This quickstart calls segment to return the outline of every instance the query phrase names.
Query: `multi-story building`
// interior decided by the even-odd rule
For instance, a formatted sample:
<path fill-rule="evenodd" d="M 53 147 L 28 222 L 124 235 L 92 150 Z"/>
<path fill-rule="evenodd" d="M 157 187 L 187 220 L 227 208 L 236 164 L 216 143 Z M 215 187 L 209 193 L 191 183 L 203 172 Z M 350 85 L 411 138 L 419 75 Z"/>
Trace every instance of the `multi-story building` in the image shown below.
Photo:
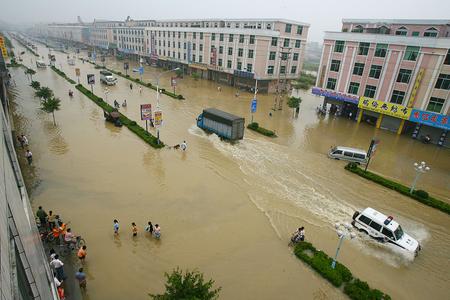
<path fill-rule="evenodd" d="M 289 80 L 298 78 L 302 68 L 309 24 L 294 21 L 278 19 L 217 19 L 195 20 L 133 20 L 128 17 L 125 21 L 95 21 L 91 24 L 67 25 L 60 25 L 54 24 L 48 25 L 47 34 L 51 37 L 63 39 L 81 41 L 90 45 L 108 49 L 116 49 L 122 53 L 135 58 L 144 58 L 150 63 L 171 67 L 179 67 L 190 73 L 195 72 L 205 78 L 240 87 L 252 88 L 258 78 L 259 91 L 273 91 L 279 88 L 286 88 Z M 85 28 L 89 28 L 89 33 L 85 34 Z"/>
<path fill-rule="evenodd" d="M 313 90 L 314 94 L 324 96 L 324 106 L 331 104 L 334 111 L 361 122 L 365 121 L 375 126 L 401 133 L 406 132 L 415 138 L 429 135 L 434 143 L 450 145 L 446 136 L 450 126 L 449 116 L 450 104 L 449 97 L 450 91 L 450 20 L 371 20 L 347 19 L 343 22 L 342 32 L 325 32 L 324 45 L 317 82 L 317 86 Z"/>
<path fill-rule="evenodd" d="M 13 144 L 15 139 L 13 122 L 10 117 L 11 114 L 7 91 L 7 83 L 9 79 L 1 51 L 0 53 L 0 156 L 0 247 L 0 299 L 22 299 L 57 300 L 58 298 L 51 270 L 46 257 L 36 225 L 33 212 L 30 207 L 29 200 Z"/>

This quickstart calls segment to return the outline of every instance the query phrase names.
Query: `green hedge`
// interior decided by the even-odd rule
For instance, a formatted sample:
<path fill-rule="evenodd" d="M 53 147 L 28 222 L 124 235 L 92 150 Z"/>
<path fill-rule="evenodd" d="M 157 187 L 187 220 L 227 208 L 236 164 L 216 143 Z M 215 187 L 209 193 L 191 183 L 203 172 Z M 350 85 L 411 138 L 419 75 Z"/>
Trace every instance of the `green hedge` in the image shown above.
<path fill-rule="evenodd" d="M 380 176 L 369 171 L 364 171 L 363 169 L 359 168 L 357 164 L 353 163 L 350 163 L 346 165 L 345 169 L 362 177 L 377 183 L 411 198 L 431 207 L 435 208 L 445 213 L 450 214 L 450 204 L 438 199 L 432 197 L 428 195 L 425 191 L 420 190 L 414 191 L 411 195 L 410 188 L 406 186 Z"/>
<path fill-rule="evenodd" d="M 68 77 L 65 73 L 54 66 L 50 66 L 52 67 L 50 68 L 62 77 L 66 79 L 69 83 L 73 84 L 77 83 L 75 81 Z"/>
<path fill-rule="evenodd" d="M 247 127 L 248 129 L 253 130 L 266 136 L 271 137 L 276 137 L 276 136 L 275 132 L 264 128 L 259 126 L 260 125 L 256 122 L 252 122 L 254 123 L 250 123 Z"/>
<path fill-rule="evenodd" d="M 336 287 L 339 288 L 344 284 L 344 293 L 354 300 L 387 300 L 391 299 L 389 295 L 383 293 L 376 289 L 371 289 L 367 283 L 361 281 L 353 276 L 350 270 L 346 267 L 338 262 L 336 262 L 336 266 L 333 270 L 331 266 L 333 259 L 322 251 L 318 250 L 309 242 L 299 242 L 294 248 L 294 255 L 310 266 L 323 277 Z"/>
<path fill-rule="evenodd" d="M 161 141 L 158 143 L 157 138 L 138 125 L 135 121 L 131 120 L 127 117 L 119 112 L 120 114 L 120 120 L 124 126 L 125 126 L 146 142 L 151 146 L 155 148 L 163 148 L 165 144 Z M 108 112 L 113 112 L 114 108 L 103 100 L 103 99 L 97 96 L 80 84 L 77 84 L 76 87 L 77 89 L 98 105 L 104 110 Z"/>

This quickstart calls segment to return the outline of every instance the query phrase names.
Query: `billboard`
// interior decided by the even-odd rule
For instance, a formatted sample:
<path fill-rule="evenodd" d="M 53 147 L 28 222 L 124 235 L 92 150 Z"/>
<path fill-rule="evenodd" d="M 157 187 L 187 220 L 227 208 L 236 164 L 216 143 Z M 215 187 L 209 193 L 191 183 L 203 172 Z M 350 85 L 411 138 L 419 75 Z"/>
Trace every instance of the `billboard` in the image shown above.
<path fill-rule="evenodd" d="M 432 112 L 417 110 L 418 109 L 413 109 L 410 116 L 409 121 L 410 121 L 423 124 L 430 126 L 439 128 L 447 130 L 450 130 L 450 116 L 436 113 Z"/>
<path fill-rule="evenodd" d="M 95 83 L 95 75 L 93 74 L 87 74 L 87 83 L 90 85 L 94 85 Z"/>
<path fill-rule="evenodd" d="M 141 120 L 151 120 L 152 118 L 152 113 L 151 104 L 141 104 L 140 106 L 141 116 Z"/>
<path fill-rule="evenodd" d="M 162 125 L 163 118 L 162 117 L 162 111 L 160 110 L 154 112 L 154 124 L 155 126 L 159 126 Z"/>
<path fill-rule="evenodd" d="M 411 113 L 411 109 L 399 104 L 392 103 L 381 101 L 366 97 L 361 97 L 358 106 L 359 108 L 376 112 L 382 114 L 390 116 L 407 120 L 409 119 Z"/>
<path fill-rule="evenodd" d="M 358 96 L 354 96 L 338 92 L 332 91 L 317 87 L 313 87 L 312 90 L 312 94 L 322 96 L 336 100 L 341 101 L 347 102 L 355 104 L 358 104 L 360 100 Z"/>

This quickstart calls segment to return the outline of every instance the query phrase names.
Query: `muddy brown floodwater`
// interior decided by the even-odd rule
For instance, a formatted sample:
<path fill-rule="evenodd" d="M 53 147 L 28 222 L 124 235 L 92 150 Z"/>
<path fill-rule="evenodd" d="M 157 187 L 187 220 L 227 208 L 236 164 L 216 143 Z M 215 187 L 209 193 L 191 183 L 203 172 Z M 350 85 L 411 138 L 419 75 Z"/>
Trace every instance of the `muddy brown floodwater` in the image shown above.
<path fill-rule="evenodd" d="M 161 129 L 161 139 L 170 146 L 186 140 L 189 146 L 186 152 L 167 149 L 155 150 L 145 144 L 125 127 L 117 128 L 105 122 L 101 109 L 77 91 L 71 100 L 66 94 L 72 86 L 48 68 L 37 70 L 36 79 L 51 88 L 62 101 L 61 110 L 56 112 L 57 127 L 53 127 L 51 116 L 38 111 L 39 101 L 33 97 L 22 69 L 11 70 L 16 81 L 15 115 L 20 131 L 28 134 L 36 165 L 27 175 L 34 182 L 31 194 L 34 206 L 41 205 L 62 215 L 77 234 L 81 234 L 87 242 L 88 299 L 148 299 L 147 293 L 163 291 L 164 273 L 175 268 L 197 268 L 223 288 L 220 299 L 341 299 L 344 295 L 295 258 L 287 245 L 291 231 L 300 225 L 306 226 L 306 239 L 330 255 L 334 254 L 337 238 L 332 225 L 336 222 L 349 222 L 354 211 L 370 206 L 395 217 L 408 233 L 420 241 L 424 248 L 416 259 L 392 246 L 378 243 L 361 234 L 354 240 L 344 242 L 339 258 L 357 276 L 396 299 L 446 299 L 450 288 L 450 216 L 353 175 L 344 170 L 345 163 L 328 159 L 326 153 L 332 144 L 366 148 L 374 135 L 382 140 L 370 169 L 408 184 L 414 177 L 413 162 L 425 160 L 433 170 L 422 177 L 417 186 L 449 202 L 450 150 L 419 143 L 406 136 L 399 136 L 341 118 L 318 118 L 314 111 L 321 101 L 309 93 L 299 92 L 303 100 L 298 118 L 293 118 L 289 108 L 268 114 L 273 104 L 273 95 L 258 95 L 258 111 L 253 118 L 263 126 L 276 131 L 279 137 L 271 140 L 247 130 L 244 140 L 231 145 L 195 127 L 195 118 L 205 107 L 216 107 L 250 119 L 251 94 L 243 93 L 236 99 L 233 88 L 224 86 L 218 92 L 216 83 L 186 77 L 178 82 L 177 91 L 187 98 L 183 102 L 161 95 L 164 124 Z M 120 110 L 132 119 L 139 121 L 139 105 L 146 102 L 156 106 L 156 92 L 145 87 L 140 95 L 136 83 L 131 91 L 128 81 L 119 77 L 117 86 L 109 87 L 108 102 L 128 100 L 128 107 Z M 145 235 L 143 228 L 148 220 L 162 225 L 162 239 L 157 241 Z M 66 64 L 66 54 L 55 52 L 58 67 L 75 80 L 74 67 Z M 85 84 L 86 73 L 100 74 L 92 65 L 78 61 L 75 66 L 81 68 L 81 81 Z M 112 233 L 112 221 L 115 217 L 121 222 L 120 236 L 115 238 Z M 146 66 L 144 80 L 149 81 L 161 71 Z M 131 238 L 130 222 L 137 222 L 139 229 L 138 238 Z M 168 88 L 171 73 L 162 77 L 160 86 Z M 120 70 L 122 62 L 109 59 L 106 64 Z M 93 92 L 105 98 L 103 86 L 97 83 Z M 23 63 L 30 65 L 35 58 L 26 53 Z M 46 57 L 49 50 L 40 44 L 38 52 Z"/>

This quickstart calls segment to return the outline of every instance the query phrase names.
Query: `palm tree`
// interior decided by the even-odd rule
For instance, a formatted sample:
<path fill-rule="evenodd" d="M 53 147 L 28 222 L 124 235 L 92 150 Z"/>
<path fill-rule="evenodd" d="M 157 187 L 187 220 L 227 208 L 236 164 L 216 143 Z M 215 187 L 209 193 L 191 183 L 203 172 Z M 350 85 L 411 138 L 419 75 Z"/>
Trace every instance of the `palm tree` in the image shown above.
<path fill-rule="evenodd" d="M 52 98 L 44 99 L 41 103 L 41 110 L 46 112 L 48 113 L 52 113 L 53 117 L 54 124 L 56 127 L 56 124 L 54 112 L 60 109 L 60 99 L 55 97 L 50 97 Z"/>
<path fill-rule="evenodd" d="M 53 92 L 50 88 L 46 87 L 41 87 L 35 92 L 35 96 L 40 98 L 43 99 L 49 99 L 53 97 Z"/>
<path fill-rule="evenodd" d="M 25 74 L 29 75 L 30 77 L 31 82 L 32 80 L 32 75 L 33 75 L 37 72 L 31 69 L 27 68 L 27 71 L 26 69 Z"/>
<path fill-rule="evenodd" d="M 32 81 L 31 83 L 31 87 L 37 90 L 41 89 L 40 88 L 40 83 L 37 81 Z"/>

